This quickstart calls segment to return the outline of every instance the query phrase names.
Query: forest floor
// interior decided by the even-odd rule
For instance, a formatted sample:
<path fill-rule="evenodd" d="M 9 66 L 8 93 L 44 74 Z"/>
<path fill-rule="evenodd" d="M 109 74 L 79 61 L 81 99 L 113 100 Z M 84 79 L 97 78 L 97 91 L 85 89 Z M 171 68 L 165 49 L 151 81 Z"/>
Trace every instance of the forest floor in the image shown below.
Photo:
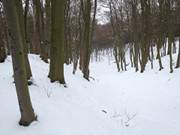
<path fill-rule="evenodd" d="M 49 68 L 47 64 L 43 63 L 38 56 L 34 55 L 29 56 L 33 74 L 33 85 L 29 87 L 33 106 L 35 111 L 38 116 L 38 121 L 33 123 L 28 127 L 22 127 L 17 124 L 20 117 L 18 105 L 14 83 L 13 83 L 11 58 L 9 56 L 5 63 L 0 64 L 0 135 L 81 135 L 180 135 L 180 69 L 175 69 L 173 74 L 169 74 L 169 66 L 164 66 L 164 70 L 158 72 L 157 61 L 153 70 L 150 69 L 150 64 L 148 64 L 146 70 L 143 74 L 139 73 L 135 73 L 134 69 L 128 68 L 128 71 L 118 73 L 115 66 L 114 60 L 102 59 L 101 62 L 92 62 L 90 70 L 92 79 L 88 82 L 82 78 L 81 72 L 79 71 L 74 75 L 72 75 L 72 66 L 65 66 L 65 76 L 68 88 L 65 88 L 61 85 L 57 83 L 51 83 L 47 77 Z M 163 57 L 163 65 L 168 65 L 169 57 Z M 174 60 L 176 60 L 176 55 L 174 55 Z"/>

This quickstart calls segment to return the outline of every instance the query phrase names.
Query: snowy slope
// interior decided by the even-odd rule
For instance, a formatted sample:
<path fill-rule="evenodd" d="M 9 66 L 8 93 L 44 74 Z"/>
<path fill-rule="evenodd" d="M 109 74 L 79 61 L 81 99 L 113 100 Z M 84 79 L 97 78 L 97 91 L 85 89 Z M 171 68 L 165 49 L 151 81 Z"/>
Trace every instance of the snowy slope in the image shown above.
<path fill-rule="evenodd" d="M 147 66 L 147 70 L 144 74 L 134 72 L 134 69 L 130 69 L 126 72 L 117 73 L 116 66 L 113 60 L 109 62 L 105 59 L 101 63 L 91 62 L 91 76 L 96 79 L 88 82 L 82 78 L 80 71 L 78 71 L 76 75 L 72 75 L 72 66 L 65 66 L 65 74 L 68 87 L 67 89 L 57 83 L 51 83 L 47 77 L 48 73 L 48 64 L 43 63 L 38 56 L 32 55 L 29 56 L 33 73 L 34 85 L 30 86 L 30 92 L 33 105 L 35 111 L 38 116 L 38 121 L 33 123 L 30 127 L 21 127 L 17 124 L 20 116 L 18 106 L 14 84 L 13 84 L 11 60 L 9 56 L 5 63 L 0 64 L 0 109 L 0 135 L 80 135 L 180 135 L 180 115 L 180 69 L 176 69 L 173 74 L 170 74 L 168 66 L 162 71 L 160 73 L 157 68 L 150 70 L 150 65 Z M 164 65 L 168 65 L 168 56 L 162 59 Z M 173 59 L 177 59 L 175 55 Z"/>

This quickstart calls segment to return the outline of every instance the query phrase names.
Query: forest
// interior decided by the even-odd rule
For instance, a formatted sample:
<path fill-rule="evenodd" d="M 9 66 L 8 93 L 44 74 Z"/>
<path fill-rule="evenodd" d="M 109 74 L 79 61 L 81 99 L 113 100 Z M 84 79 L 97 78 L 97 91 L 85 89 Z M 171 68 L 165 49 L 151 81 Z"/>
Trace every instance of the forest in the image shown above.
<path fill-rule="evenodd" d="M 37 132 L 33 132 L 17 129 L 11 130 L 18 134 L 40 134 L 47 127 L 36 128 L 36 123 L 49 123 L 41 118 L 49 112 L 41 106 L 52 107 L 54 102 L 54 110 L 48 115 L 55 115 L 53 118 L 65 122 L 68 117 L 66 107 L 66 102 L 74 102 L 67 105 L 72 107 L 72 112 L 77 111 L 75 114 L 71 114 L 74 119 L 70 128 L 64 126 L 63 130 L 68 129 L 73 132 L 60 132 L 53 125 L 48 131 L 48 124 L 45 135 L 58 135 L 62 134 L 67 135 L 72 135 L 74 131 L 76 135 L 84 135 L 88 134 L 93 135 L 115 135 L 122 132 L 122 127 L 116 129 L 112 120 L 107 120 L 94 110 L 104 105 L 100 112 L 113 119 L 117 118 L 121 126 L 128 128 L 133 120 L 139 118 L 137 108 L 141 107 L 144 108 L 150 104 L 150 109 L 146 109 L 147 112 L 158 112 L 158 116 L 168 110 L 168 114 L 164 114 L 170 122 L 169 125 L 157 124 L 157 128 L 151 123 L 149 129 L 145 119 L 142 120 L 147 129 L 140 132 L 135 132 L 135 134 L 158 135 L 178 135 L 180 132 L 177 127 L 180 122 L 180 117 L 176 114 L 180 113 L 180 93 L 179 88 L 180 58 L 180 0 L 0 0 L 0 88 L 0 106 L 3 106 L 2 111 L 16 112 L 14 117 L 9 112 L 7 116 L 16 122 L 19 116 L 19 125 L 34 130 L 40 130 Z M 78 112 L 84 114 L 87 106 L 93 107 L 87 115 L 92 111 L 92 116 L 89 116 L 83 128 L 83 122 L 78 122 L 79 119 L 74 116 Z M 103 121 L 108 121 L 104 128 L 91 132 L 90 127 L 95 123 L 103 123 Z M 3 125 L 3 115 L 6 113 L 0 113 L 0 135 L 12 134 L 6 130 L 8 126 L 1 131 L 1 125 Z M 14 91 L 11 104 L 17 102 L 17 105 L 8 109 L 6 108 L 10 103 L 9 98 L 10 91 Z M 115 111 L 109 114 L 112 110 L 115 103 L 122 107 L 119 113 Z M 123 135 L 131 135 L 133 131 L 139 131 L 135 128 L 127 130 Z M 80 110 L 82 102 L 82 113 L 72 105 L 76 103 Z M 127 91 L 129 96 L 123 97 L 124 89 L 128 89 Z M 177 109 L 171 111 L 167 108 L 173 106 Z M 58 114 L 64 108 L 63 115 L 59 117 Z M 128 112 L 125 104 L 128 106 L 133 113 Z M 150 115 L 148 119 L 159 119 L 157 118 Z M 155 100 L 159 106 L 151 105 Z M 74 125 L 81 125 L 84 131 Z M 41 90 L 44 92 L 47 99 L 42 95 Z M 88 121 L 93 124 L 88 127 Z M 164 123 L 160 119 L 157 123 Z M 169 130 L 162 130 L 167 126 Z M 53 99 L 48 104 L 48 99 Z M 98 122 L 93 117 L 98 117 Z M 141 106 L 140 101 L 145 103 Z M 135 108 L 133 107 L 133 103 L 136 103 Z M 122 99 L 125 99 L 129 99 L 127 102 Z M 146 95 L 148 100 L 146 105 Z M 62 107 L 58 106 L 62 102 Z M 120 112 L 124 112 L 121 117 Z M 149 131 L 154 129 L 154 133 Z M 71 101 L 67 98 L 72 97 Z M 110 112 L 108 106 L 112 109 Z M 5 92 L 7 88 L 9 92 Z M 133 95 L 137 95 L 136 99 Z M 167 102 L 168 106 L 164 106 Z M 158 96 L 153 98 L 154 95 Z M 53 131 L 54 128 L 57 132 Z"/>

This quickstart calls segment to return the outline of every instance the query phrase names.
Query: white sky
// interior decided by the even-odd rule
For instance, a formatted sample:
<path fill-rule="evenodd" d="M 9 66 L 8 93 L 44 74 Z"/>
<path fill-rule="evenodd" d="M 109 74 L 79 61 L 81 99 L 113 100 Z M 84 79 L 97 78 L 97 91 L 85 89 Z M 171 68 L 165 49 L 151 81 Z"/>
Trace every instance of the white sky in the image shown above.
<path fill-rule="evenodd" d="M 109 8 L 105 7 L 106 6 L 101 4 L 103 3 L 98 2 L 97 9 L 97 16 L 96 17 L 98 21 L 98 23 L 103 24 L 107 23 L 109 21 L 108 18 L 105 13 L 109 11 Z"/>

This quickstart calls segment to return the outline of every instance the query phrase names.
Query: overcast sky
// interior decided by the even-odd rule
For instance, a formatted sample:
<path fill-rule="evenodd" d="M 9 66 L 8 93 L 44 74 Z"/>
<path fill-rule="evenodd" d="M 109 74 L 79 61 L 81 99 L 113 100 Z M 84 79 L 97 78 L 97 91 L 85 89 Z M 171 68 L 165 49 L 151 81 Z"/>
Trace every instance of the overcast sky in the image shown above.
<path fill-rule="evenodd" d="M 108 9 L 110 8 L 108 8 L 104 5 L 102 3 L 98 2 L 97 11 L 97 17 L 96 17 L 98 21 L 98 23 L 103 24 L 107 23 L 108 22 L 108 18 L 105 13 L 110 10 Z"/>

